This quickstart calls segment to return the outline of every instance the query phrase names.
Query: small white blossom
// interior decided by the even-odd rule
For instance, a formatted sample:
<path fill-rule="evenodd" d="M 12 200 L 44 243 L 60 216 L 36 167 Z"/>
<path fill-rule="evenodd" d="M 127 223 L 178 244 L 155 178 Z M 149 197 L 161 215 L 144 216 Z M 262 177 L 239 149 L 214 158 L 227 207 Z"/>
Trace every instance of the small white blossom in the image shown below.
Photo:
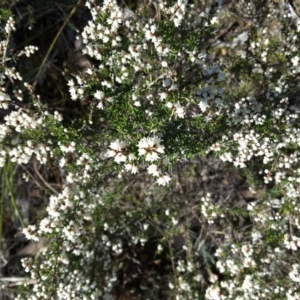
<path fill-rule="evenodd" d="M 170 176 L 166 174 L 163 174 L 157 179 L 157 183 L 160 185 L 164 186 L 168 185 L 171 180 L 171 177 Z"/>
<path fill-rule="evenodd" d="M 109 147 L 111 147 L 110 148 L 107 153 L 108 157 L 114 157 L 115 162 L 119 163 L 124 162 L 127 160 L 127 156 L 124 153 L 124 151 L 126 147 L 126 143 L 117 139 L 113 143 L 112 141 Z"/>
<path fill-rule="evenodd" d="M 160 154 L 163 154 L 164 152 L 164 146 L 160 145 L 161 140 L 159 137 L 155 136 L 153 137 L 143 138 L 139 141 L 138 145 L 139 149 L 139 154 L 140 156 L 145 155 L 146 162 L 147 161 L 154 161 L 158 159 Z"/>
<path fill-rule="evenodd" d="M 138 168 L 135 163 L 132 162 L 125 165 L 126 172 L 127 171 L 131 171 L 132 174 L 134 174 L 138 173 Z"/>

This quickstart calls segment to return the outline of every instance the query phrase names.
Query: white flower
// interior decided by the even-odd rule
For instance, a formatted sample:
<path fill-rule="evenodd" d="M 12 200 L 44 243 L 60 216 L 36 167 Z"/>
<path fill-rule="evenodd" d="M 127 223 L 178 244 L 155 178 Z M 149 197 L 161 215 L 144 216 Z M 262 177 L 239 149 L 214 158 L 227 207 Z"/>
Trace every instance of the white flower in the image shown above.
<path fill-rule="evenodd" d="M 159 156 L 157 152 L 153 151 L 153 152 L 146 153 L 146 155 L 145 160 L 148 161 L 155 161 L 159 159 Z"/>
<path fill-rule="evenodd" d="M 163 92 L 161 93 L 159 93 L 160 99 L 162 101 L 166 99 L 168 95 L 167 93 Z"/>
<path fill-rule="evenodd" d="M 208 287 L 205 294 L 205 299 L 210 300 L 217 300 L 221 299 L 221 294 L 219 286 L 215 285 L 212 285 Z"/>
<path fill-rule="evenodd" d="M 199 106 L 202 112 L 205 112 L 209 105 L 208 104 L 206 99 L 205 98 L 201 98 L 199 104 Z"/>
<path fill-rule="evenodd" d="M 107 153 L 108 157 L 114 157 L 115 162 L 119 163 L 124 162 L 127 160 L 127 156 L 124 154 L 124 150 L 126 146 L 126 143 L 117 139 L 113 142 L 111 142 L 110 147 L 110 148 Z"/>
<path fill-rule="evenodd" d="M 25 227 L 23 230 L 23 233 L 28 240 L 30 240 L 38 242 L 39 240 L 38 234 L 37 231 L 36 225 L 28 225 L 26 229 Z"/>
<path fill-rule="evenodd" d="M 126 172 L 127 171 L 131 171 L 132 174 L 134 174 L 138 173 L 138 168 L 135 164 L 131 162 L 131 163 L 125 165 Z"/>
<path fill-rule="evenodd" d="M 132 161 L 136 159 L 136 157 L 133 153 L 129 153 L 128 156 L 128 161 Z"/>
<path fill-rule="evenodd" d="M 214 16 L 215 17 L 211 18 L 210 22 L 211 22 L 212 25 L 218 22 L 218 17 Z"/>
<path fill-rule="evenodd" d="M 299 62 L 299 58 L 300 57 L 296 56 L 292 58 L 291 57 L 291 61 L 293 65 L 293 66 L 297 66 Z"/>
<path fill-rule="evenodd" d="M 54 119 L 58 121 L 59 122 L 61 122 L 63 119 L 63 117 L 59 112 L 55 111 L 54 114 Z"/>
<path fill-rule="evenodd" d="M 165 186 L 166 185 L 170 182 L 171 178 L 169 175 L 165 174 L 161 175 L 157 180 L 157 182 L 160 186 L 161 185 Z"/>
<path fill-rule="evenodd" d="M 112 149 L 118 151 L 120 151 L 126 147 L 126 143 L 122 141 L 119 141 L 118 139 L 113 142 L 111 142 L 110 147 Z"/>
<path fill-rule="evenodd" d="M 76 146 L 75 142 L 72 142 L 66 145 L 59 145 L 62 152 L 68 153 L 70 152 L 74 152 L 75 150 L 75 146 Z"/>
<path fill-rule="evenodd" d="M 94 93 L 94 97 L 98 100 L 100 100 L 99 104 L 96 106 L 100 109 L 103 109 L 103 102 L 105 98 L 105 94 L 101 91 L 97 90 L 95 94 Z"/>
<path fill-rule="evenodd" d="M 146 157 L 145 156 L 146 161 L 154 161 L 158 159 L 160 154 L 164 153 L 164 146 L 160 145 L 161 140 L 160 139 L 159 137 L 155 136 L 153 137 L 143 138 L 140 140 L 138 145 L 139 149 L 139 155 L 145 155 Z"/>
<path fill-rule="evenodd" d="M 74 174 L 70 173 L 69 173 L 66 178 L 66 181 L 69 183 L 73 183 L 74 181 Z"/>
<path fill-rule="evenodd" d="M 0 91 L 0 108 L 4 109 L 8 109 L 8 102 L 10 101 L 10 97 L 6 94 Z"/>
<path fill-rule="evenodd" d="M 172 289 L 174 289 L 175 285 L 174 287 L 173 283 L 170 282 L 169 284 L 169 288 Z"/>
<path fill-rule="evenodd" d="M 162 61 L 161 63 L 162 67 L 167 68 L 168 67 L 168 63 L 166 61 Z"/>
<path fill-rule="evenodd" d="M 151 166 L 148 166 L 147 170 L 149 174 L 157 177 L 160 175 L 160 172 L 157 165 L 153 164 L 149 165 Z"/>
<path fill-rule="evenodd" d="M 170 102 L 169 102 L 165 105 L 172 110 L 175 115 L 176 116 L 180 118 L 184 118 L 185 114 L 185 110 L 184 109 L 180 104 L 181 103 L 174 104 Z"/>
<path fill-rule="evenodd" d="M 173 83 L 169 89 L 168 91 L 174 91 L 178 89 L 178 85 Z"/>
<path fill-rule="evenodd" d="M 97 106 L 97 108 L 102 109 L 103 111 L 104 106 L 102 101 L 100 101 Z"/>
<path fill-rule="evenodd" d="M 9 33 L 10 35 L 11 31 L 15 31 L 16 30 L 15 26 L 15 22 L 13 18 L 11 17 L 10 16 L 5 26 L 5 31 L 8 35 Z"/>

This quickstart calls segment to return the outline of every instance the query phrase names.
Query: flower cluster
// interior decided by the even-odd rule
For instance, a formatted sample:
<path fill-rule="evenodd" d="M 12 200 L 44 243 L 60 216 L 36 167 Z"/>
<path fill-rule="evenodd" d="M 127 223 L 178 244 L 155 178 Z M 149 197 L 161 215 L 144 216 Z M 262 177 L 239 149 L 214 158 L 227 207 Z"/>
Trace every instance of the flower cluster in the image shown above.
<path fill-rule="evenodd" d="M 125 162 L 126 162 L 127 158 L 127 157 L 124 153 L 124 151 L 126 147 L 126 143 L 118 140 L 115 141 L 111 143 L 107 154 L 109 158 L 110 157 L 114 157 L 114 161 L 118 163 Z"/>
<path fill-rule="evenodd" d="M 145 156 L 145 160 L 150 162 L 158 160 L 160 155 L 164 153 L 164 146 L 160 145 L 161 139 L 156 136 L 149 138 L 143 138 L 139 141 L 138 146 L 138 152 L 140 156 Z"/>

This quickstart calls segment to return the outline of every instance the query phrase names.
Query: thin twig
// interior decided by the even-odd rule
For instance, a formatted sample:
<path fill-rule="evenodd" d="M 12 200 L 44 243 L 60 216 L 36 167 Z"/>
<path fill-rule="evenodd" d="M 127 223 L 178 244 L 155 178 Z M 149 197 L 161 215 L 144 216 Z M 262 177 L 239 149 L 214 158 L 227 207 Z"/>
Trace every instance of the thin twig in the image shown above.
<path fill-rule="evenodd" d="M 33 84 L 33 89 L 35 89 L 38 79 L 51 52 L 58 39 L 61 34 L 63 30 L 66 26 L 71 17 L 74 15 L 77 9 L 81 2 L 81 0 L 78 0 L 77 4 L 75 5 L 65 20 L 63 24 L 57 33 L 46 54 L 39 69 L 38 73 L 35 80 Z"/>
<path fill-rule="evenodd" d="M 52 187 L 44 178 L 40 173 L 38 170 L 37 165 L 37 161 L 35 158 L 33 161 L 34 172 L 35 171 L 37 175 L 43 183 L 43 184 L 57 195 L 60 193 Z"/>

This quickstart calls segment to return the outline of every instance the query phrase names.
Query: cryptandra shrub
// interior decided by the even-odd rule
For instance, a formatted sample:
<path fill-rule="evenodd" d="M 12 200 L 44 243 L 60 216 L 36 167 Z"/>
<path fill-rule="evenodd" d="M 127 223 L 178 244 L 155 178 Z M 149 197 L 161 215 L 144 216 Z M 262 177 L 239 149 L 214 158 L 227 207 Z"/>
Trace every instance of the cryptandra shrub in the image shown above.
<path fill-rule="evenodd" d="M 203 246 L 198 249 L 202 256 L 209 276 L 205 284 L 196 259 L 197 251 L 187 238 L 182 246 L 185 256 L 181 259 L 173 259 L 171 252 L 162 280 L 149 271 L 151 285 L 138 287 L 145 298 L 160 297 L 174 299 L 221 299 L 299 299 L 299 260 L 296 251 L 300 245 L 299 224 L 299 112 L 296 94 L 299 69 L 299 54 L 300 22 L 287 11 L 292 8 L 287 5 L 280 9 L 270 0 L 265 5 L 260 1 L 251 1 L 246 9 L 252 18 L 247 40 L 235 54 L 235 59 L 213 60 L 209 52 L 213 47 L 210 42 L 217 32 L 222 5 L 221 1 L 199 8 L 183 0 L 155 3 L 156 15 L 149 9 L 133 12 L 118 6 L 115 0 L 106 0 L 99 7 L 91 0 L 86 3 L 93 16 L 80 36 L 84 45 L 82 52 L 95 60 L 93 66 L 68 82 L 71 99 L 75 101 L 88 97 L 88 110 L 78 119 L 67 123 L 59 112 L 51 114 L 34 93 L 30 84 L 26 84 L 33 105 L 28 108 L 17 104 L 24 98 L 18 90 L 11 93 L 5 89 L 5 82 L 22 80 L 17 72 L 8 66 L 8 41 L 14 26 L 13 18 L 9 20 L 5 29 L 7 36 L 1 44 L 2 62 L 0 105 L 5 115 L 0 128 L 1 147 L 0 165 L 8 159 L 19 164 L 29 164 L 33 154 L 42 165 L 51 159 L 60 166 L 64 179 L 63 189 L 50 197 L 46 217 L 38 224 L 28 226 L 24 231 L 27 238 L 36 242 L 41 236 L 51 239 L 51 247 L 44 249 L 37 259 L 23 259 L 23 265 L 34 281 L 33 286 L 25 283 L 17 299 L 113 299 L 115 291 L 120 283 L 119 273 L 123 266 L 116 258 L 121 256 L 131 244 L 144 248 L 154 233 L 154 218 L 147 217 L 146 210 L 153 212 L 158 205 L 155 218 L 162 218 L 165 227 L 155 253 L 159 255 L 172 247 L 168 243 L 180 230 L 177 212 L 167 203 L 157 199 L 145 205 L 145 212 L 120 202 L 129 185 L 128 180 L 136 177 L 142 181 L 141 186 L 153 181 L 163 190 L 173 185 L 172 166 L 179 162 L 186 162 L 198 155 L 213 155 L 235 167 L 254 170 L 279 200 L 267 194 L 237 211 L 223 204 L 213 203 L 208 193 L 199 199 L 199 219 L 203 224 L 227 224 L 234 214 L 245 215 L 251 222 L 251 228 L 242 235 L 227 234 L 212 257 Z M 260 88 L 237 97 L 233 95 L 234 85 L 241 86 L 248 83 Z M 270 18 L 276 19 L 281 36 L 267 31 Z M 37 49 L 29 46 L 23 51 L 28 56 Z M 215 264 L 219 277 L 212 272 L 209 264 Z"/>

